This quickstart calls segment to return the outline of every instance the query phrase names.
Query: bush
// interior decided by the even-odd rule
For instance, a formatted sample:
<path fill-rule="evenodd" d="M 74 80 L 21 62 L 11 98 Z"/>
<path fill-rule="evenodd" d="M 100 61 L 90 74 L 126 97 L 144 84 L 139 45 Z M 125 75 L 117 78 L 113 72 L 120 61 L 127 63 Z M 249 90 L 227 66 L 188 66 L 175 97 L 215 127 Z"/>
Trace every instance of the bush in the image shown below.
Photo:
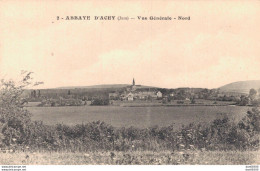
<path fill-rule="evenodd" d="M 94 99 L 93 101 L 92 99 L 91 105 L 98 105 L 96 106 L 105 105 L 109 105 L 109 100 L 107 99 Z"/>
<path fill-rule="evenodd" d="M 260 106 L 260 99 L 255 99 L 251 101 L 252 106 L 256 107 Z"/>
<path fill-rule="evenodd" d="M 115 128 L 103 122 L 98 121 L 86 124 L 81 124 L 73 126 L 68 126 L 60 124 L 53 126 L 47 126 L 39 122 L 31 123 L 30 132 L 27 136 L 28 144 L 32 150 L 39 150 L 39 149 L 51 151 L 130 151 L 137 150 L 142 151 L 181 150 L 193 149 L 210 150 L 236 150 L 257 149 L 259 146 L 259 132 L 257 127 L 254 129 L 246 129 L 249 127 L 242 125 L 242 121 L 238 124 L 231 123 L 226 114 L 222 114 L 216 119 L 207 125 L 191 124 L 175 131 L 173 125 L 165 127 L 160 127 L 156 126 L 144 129 L 132 127 L 128 128 Z M 245 125 L 254 125 L 250 122 L 243 123 Z M 255 118 L 251 114 L 245 117 Z"/>
<path fill-rule="evenodd" d="M 246 116 L 239 122 L 239 125 L 240 129 L 243 129 L 250 133 L 251 135 L 258 134 L 259 134 L 260 128 L 260 112 L 257 108 L 253 108 L 252 111 L 248 111 Z"/>
<path fill-rule="evenodd" d="M 177 104 L 184 104 L 184 101 L 180 100 L 179 101 L 178 99 Z"/>
<path fill-rule="evenodd" d="M 21 96 L 24 91 L 24 89 L 33 84 L 33 86 L 40 84 L 41 83 L 32 83 L 31 76 L 32 72 L 26 72 L 22 71 L 22 80 L 17 83 L 11 80 L 9 81 L 1 80 L 0 87 L 0 126 L 1 134 L 0 132 L 1 142 L 2 146 L 12 146 L 23 145 L 26 141 L 26 136 L 28 133 L 28 127 L 31 121 L 30 118 L 31 116 L 29 112 L 22 107 L 25 101 Z"/>
<path fill-rule="evenodd" d="M 239 100 L 238 105 L 243 106 L 245 106 L 249 104 L 249 98 L 243 95 L 240 97 L 240 102 Z"/>

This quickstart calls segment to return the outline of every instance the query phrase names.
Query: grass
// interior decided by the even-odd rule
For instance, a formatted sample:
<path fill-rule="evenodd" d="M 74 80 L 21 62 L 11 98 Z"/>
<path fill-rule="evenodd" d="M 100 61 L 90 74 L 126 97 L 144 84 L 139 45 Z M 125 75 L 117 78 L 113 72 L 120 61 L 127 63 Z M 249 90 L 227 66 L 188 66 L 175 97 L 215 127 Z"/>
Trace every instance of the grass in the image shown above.
<path fill-rule="evenodd" d="M 87 153 L 53 152 L 38 152 L 34 153 L 26 152 L 4 153 L 0 153 L 0 165 L 91 165 L 127 165 L 131 164 L 140 165 L 154 164 L 173 165 L 260 165 L 260 155 L 259 151 L 194 151 L 185 151 L 179 152 L 163 151 L 159 152 L 145 151 L 134 151 L 132 152 L 95 152 Z"/>
<path fill-rule="evenodd" d="M 68 125 L 74 125 L 83 123 L 87 123 L 99 120 L 109 124 L 115 127 L 128 127 L 133 126 L 139 128 L 145 128 L 150 127 L 156 125 L 161 126 L 165 126 L 173 124 L 175 129 L 181 128 L 182 124 L 186 125 L 192 122 L 203 123 L 208 123 L 216 118 L 219 113 L 226 113 L 229 115 L 230 119 L 235 118 L 236 121 L 240 120 L 246 113 L 249 107 L 231 106 L 189 106 L 167 107 L 130 107 L 108 106 L 68 106 L 64 107 L 30 107 L 26 108 L 33 114 L 32 120 L 41 120 L 46 124 L 51 125 L 61 123 Z"/>

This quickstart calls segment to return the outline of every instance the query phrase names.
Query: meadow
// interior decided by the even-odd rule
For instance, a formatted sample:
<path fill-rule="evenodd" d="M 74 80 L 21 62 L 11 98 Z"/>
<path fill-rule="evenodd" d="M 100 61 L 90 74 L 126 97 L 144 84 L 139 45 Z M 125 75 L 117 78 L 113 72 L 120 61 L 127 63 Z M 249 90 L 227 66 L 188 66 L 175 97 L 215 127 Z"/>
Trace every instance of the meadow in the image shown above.
<path fill-rule="evenodd" d="M 155 153 L 151 151 L 118 152 L 102 152 L 97 152 L 85 153 L 77 152 L 79 153 L 59 152 L 40 152 L 28 153 L 24 152 L 16 153 L 0 153 L 0 164 L 5 165 L 96 165 L 94 164 L 103 165 L 128 165 L 132 164 L 137 165 L 141 164 L 144 165 L 158 165 L 162 164 L 167 165 L 222 165 L 258 165 L 260 161 L 260 156 L 259 151 L 246 151 L 242 152 L 238 151 L 207 151 L 203 152 L 199 151 L 189 151 L 179 152 L 163 151 Z"/>
<path fill-rule="evenodd" d="M 146 128 L 151 127 L 156 125 L 163 126 L 174 125 L 174 128 L 179 129 L 182 125 L 186 125 L 193 122 L 196 123 L 206 124 L 217 118 L 219 114 L 226 113 L 231 120 L 236 122 L 242 118 L 250 108 L 249 107 L 235 106 L 182 106 L 168 107 L 164 106 L 150 107 L 131 107 L 109 106 L 67 106 L 63 107 L 30 107 L 26 108 L 32 113 L 32 120 L 39 120 L 46 124 L 51 125 L 62 123 L 66 125 L 74 125 L 78 124 L 87 123 L 99 120 L 118 128 L 123 127 L 129 127 L 131 126 L 139 128 Z"/>

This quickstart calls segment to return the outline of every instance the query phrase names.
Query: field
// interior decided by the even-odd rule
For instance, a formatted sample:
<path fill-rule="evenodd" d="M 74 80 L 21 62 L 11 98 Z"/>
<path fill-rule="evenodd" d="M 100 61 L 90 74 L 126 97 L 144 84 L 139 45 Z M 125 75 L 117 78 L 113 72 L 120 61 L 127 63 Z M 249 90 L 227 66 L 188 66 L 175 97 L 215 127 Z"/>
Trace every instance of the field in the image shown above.
<path fill-rule="evenodd" d="M 118 164 L 116 165 L 143 164 L 141 165 L 153 164 L 183 165 L 187 164 L 192 165 L 198 164 L 201 165 L 255 165 L 260 164 L 260 156 L 259 151 L 246 151 L 242 152 L 236 151 L 192 151 L 176 152 L 164 151 L 155 153 L 150 151 L 135 151 L 133 152 L 106 152 L 84 153 L 53 152 L 49 153 L 45 152 L 28 153 L 24 152 L 12 153 L 0 153 L 0 164 L 3 165 L 86 165 L 90 164 L 92 165 L 96 164 L 101 165 L 109 164 L 113 165 Z"/>
<path fill-rule="evenodd" d="M 182 124 L 186 125 L 192 122 L 199 123 L 208 123 L 217 117 L 221 113 L 226 113 L 231 120 L 237 121 L 241 119 L 246 113 L 249 107 L 232 106 L 183 106 L 167 107 L 163 106 L 153 107 L 131 107 L 109 106 L 70 106 L 66 107 L 30 107 L 26 108 L 33 114 L 32 120 L 40 120 L 49 125 L 60 123 L 71 125 L 86 123 L 99 120 L 107 123 L 115 127 L 128 127 L 132 126 L 140 128 L 145 128 L 150 127 L 156 125 L 161 126 L 165 126 L 173 124 L 175 125 L 175 128 L 180 128 Z"/>
<path fill-rule="evenodd" d="M 193 105 L 191 102 L 192 101 L 189 101 L 181 100 L 184 103 L 178 103 L 180 100 L 173 100 L 170 102 L 168 102 L 165 104 L 162 103 L 162 100 L 157 100 L 147 101 L 143 100 L 127 101 L 113 101 L 113 104 L 111 104 L 115 106 L 132 107 L 143 107 L 168 106 L 172 106 L 176 107 L 183 106 L 224 106 L 236 104 L 234 102 L 230 101 L 216 101 L 212 100 L 196 99 Z"/>

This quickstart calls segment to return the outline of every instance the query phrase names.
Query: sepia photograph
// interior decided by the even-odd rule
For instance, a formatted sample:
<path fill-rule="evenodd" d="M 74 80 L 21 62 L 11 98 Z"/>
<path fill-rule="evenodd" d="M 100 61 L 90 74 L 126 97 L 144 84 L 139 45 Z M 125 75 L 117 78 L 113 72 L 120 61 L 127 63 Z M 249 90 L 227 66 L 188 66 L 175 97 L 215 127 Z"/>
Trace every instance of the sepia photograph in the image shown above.
<path fill-rule="evenodd" d="M 257 171 L 260 163 L 260 70 L 260 1 L 201 1 L 197 0 L 177 1 L 164 0 L 144 1 L 126 0 L 110 1 L 101 0 L 75 1 L 71 0 L 49 1 L 36 1 L 0 0 L 0 163 L 1 171 L 20 171 L 33 170 L 29 166 L 42 165 L 47 169 L 47 165 L 69 166 L 106 165 L 169 165 L 173 166 L 180 165 L 242 165 L 242 171 Z"/>

